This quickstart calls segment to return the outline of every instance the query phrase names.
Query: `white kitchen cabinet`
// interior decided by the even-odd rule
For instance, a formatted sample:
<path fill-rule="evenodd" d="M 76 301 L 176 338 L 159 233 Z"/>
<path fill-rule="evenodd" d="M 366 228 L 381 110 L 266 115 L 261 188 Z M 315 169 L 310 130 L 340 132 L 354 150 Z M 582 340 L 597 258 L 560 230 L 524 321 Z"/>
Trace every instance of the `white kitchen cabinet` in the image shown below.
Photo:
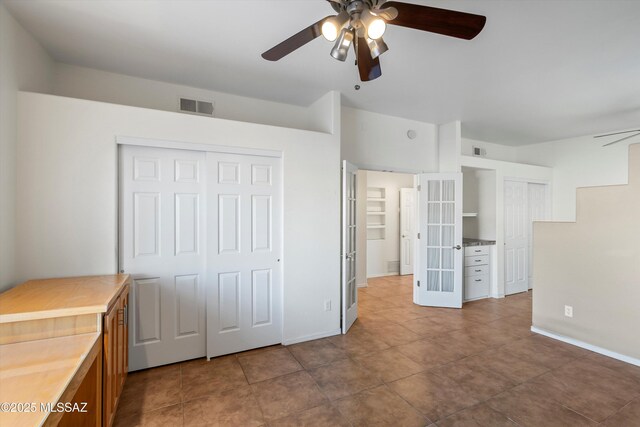
<path fill-rule="evenodd" d="M 484 245 L 482 246 L 468 246 L 464 248 L 464 300 L 468 301 L 485 298 L 489 297 L 490 283 L 490 246 Z"/>

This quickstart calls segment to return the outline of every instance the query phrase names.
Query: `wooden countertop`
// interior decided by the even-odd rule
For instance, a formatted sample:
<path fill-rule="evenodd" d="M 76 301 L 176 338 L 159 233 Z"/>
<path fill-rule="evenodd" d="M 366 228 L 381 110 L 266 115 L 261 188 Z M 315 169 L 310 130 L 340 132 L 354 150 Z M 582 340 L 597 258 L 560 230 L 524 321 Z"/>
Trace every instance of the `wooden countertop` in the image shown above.
<path fill-rule="evenodd" d="M 28 281 L 0 294 L 0 323 L 68 316 L 93 313 L 102 313 L 106 312 L 110 304 L 121 291 L 129 280 L 129 274 L 119 274 L 115 275 L 91 276 L 36 280 Z"/>
<path fill-rule="evenodd" d="M 100 341 L 101 333 L 83 334 L 4 345 L 0 345 L 0 402 L 29 403 L 36 403 L 36 411 L 27 413 L 9 412 L 0 411 L 0 426 L 40 426 L 47 418 L 50 413 L 41 411 L 40 403 L 49 403 L 56 404 L 78 372 L 85 359 L 91 353 L 97 351 L 94 346 Z"/>

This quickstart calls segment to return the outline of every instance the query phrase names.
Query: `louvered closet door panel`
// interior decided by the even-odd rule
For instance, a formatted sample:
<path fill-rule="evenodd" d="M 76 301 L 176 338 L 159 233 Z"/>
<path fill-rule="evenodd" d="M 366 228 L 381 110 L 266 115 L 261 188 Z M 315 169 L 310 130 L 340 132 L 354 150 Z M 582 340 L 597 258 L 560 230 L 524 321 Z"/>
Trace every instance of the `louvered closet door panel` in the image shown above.
<path fill-rule="evenodd" d="M 207 238 L 209 251 L 207 256 L 209 281 L 207 287 L 207 357 L 213 357 L 282 342 L 281 222 L 282 190 L 280 159 L 267 157 L 207 153 L 208 186 L 207 190 L 209 205 L 207 216 L 208 230 Z"/>
<path fill-rule="evenodd" d="M 204 286 L 206 282 L 206 233 L 205 214 L 207 205 L 205 189 L 206 167 L 205 154 L 201 152 L 146 147 L 120 146 L 120 268 L 133 276 L 129 308 L 130 371 L 205 356 L 205 319 Z"/>

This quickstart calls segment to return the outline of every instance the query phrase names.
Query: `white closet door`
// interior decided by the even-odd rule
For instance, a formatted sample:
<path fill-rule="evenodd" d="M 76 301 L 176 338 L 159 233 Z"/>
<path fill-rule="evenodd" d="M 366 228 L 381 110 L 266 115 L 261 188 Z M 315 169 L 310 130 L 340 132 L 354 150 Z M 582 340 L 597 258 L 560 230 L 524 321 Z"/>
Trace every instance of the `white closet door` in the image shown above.
<path fill-rule="evenodd" d="M 120 146 L 120 268 L 133 276 L 130 309 L 130 344 L 129 367 L 132 371 L 205 356 L 205 307 L 204 303 L 205 265 L 205 211 L 206 207 L 204 178 L 206 174 L 205 154 L 200 152 L 142 147 Z"/>
<path fill-rule="evenodd" d="M 527 222 L 528 211 L 527 186 L 526 182 L 504 180 L 504 225 L 505 247 L 504 252 L 505 274 L 505 295 L 528 291 L 528 278 L 529 226 Z"/>
<path fill-rule="evenodd" d="M 280 159 L 276 158 L 241 155 L 207 153 L 208 240 L 207 333 L 207 358 L 282 343 L 282 318 L 281 225 L 282 188 Z"/>
<path fill-rule="evenodd" d="M 413 188 L 400 188 L 400 275 L 406 275 L 413 274 L 414 270 L 413 264 L 414 254 L 414 244 L 416 219 L 415 218 L 415 206 L 416 190 Z"/>
<path fill-rule="evenodd" d="M 342 311 L 341 315 L 342 319 L 341 326 L 343 335 L 347 332 L 358 316 L 357 298 L 356 267 L 356 249 L 357 227 L 356 216 L 357 208 L 357 167 L 343 160 L 342 173 L 342 201 L 341 205 L 342 209 L 342 240 L 341 253 L 342 257 L 341 267 Z"/>
<path fill-rule="evenodd" d="M 547 184 L 529 183 L 527 188 L 528 196 L 528 258 L 528 288 L 532 289 L 533 287 L 533 222 L 547 219 Z"/>
<path fill-rule="evenodd" d="M 417 304 L 429 306 L 461 308 L 463 295 L 462 288 L 462 265 L 463 261 L 462 242 L 462 173 L 440 173 L 438 174 L 421 174 L 418 195 L 420 226 L 419 256 L 420 266 L 419 275 L 414 295 L 417 295 Z"/>

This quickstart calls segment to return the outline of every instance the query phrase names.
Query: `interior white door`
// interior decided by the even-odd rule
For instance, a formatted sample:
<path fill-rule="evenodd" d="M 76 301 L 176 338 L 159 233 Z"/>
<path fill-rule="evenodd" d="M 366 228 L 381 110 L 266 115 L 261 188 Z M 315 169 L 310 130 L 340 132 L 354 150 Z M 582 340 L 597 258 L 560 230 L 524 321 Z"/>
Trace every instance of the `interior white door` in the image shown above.
<path fill-rule="evenodd" d="M 527 221 L 528 212 L 527 207 L 527 182 L 504 180 L 504 233 L 505 241 L 504 254 L 505 276 L 505 295 L 528 291 L 528 262 L 529 242 L 528 238 L 529 228 Z"/>
<path fill-rule="evenodd" d="M 528 271 L 528 289 L 533 289 L 533 222 L 548 219 L 547 214 L 547 185 L 538 183 L 528 183 L 527 193 L 528 191 Z"/>
<path fill-rule="evenodd" d="M 342 197 L 342 220 L 341 269 L 341 290 L 342 288 L 341 320 L 342 333 L 346 334 L 349 329 L 356 319 L 358 315 L 357 299 L 356 266 L 356 241 L 357 233 L 356 208 L 357 186 L 357 167 L 343 160 L 342 171 L 342 189 L 341 193 Z"/>
<path fill-rule="evenodd" d="M 200 152 L 143 147 L 120 146 L 120 192 L 120 269 L 132 275 L 129 369 L 133 371 L 205 356 L 205 320 L 204 287 L 206 276 L 205 262 L 206 244 L 204 239 L 206 202 L 204 178 L 206 174 L 205 154 Z"/>
<path fill-rule="evenodd" d="M 282 201 L 281 160 L 277 158 L 213 153 L 207 153 L 208 231 L 207 235 L 208 247 L 207 262 L 209 279 L 207 289 L 207 358 L 282 343 L 282 275 L 281 271 Z"/>
<path fill-rule="evenodd" d="M 418 194 L 418 200 L 420 224 L 419 253 L 419 272 L 414 293 L 417 297 L 415 302 L 420 305 L 442 307 L 461 308 L 463 299 L 462 282 L 463 253 L 462 248 L 462 173 L 439 173 L 437 174 L 421 174 L 419 178 L 420 184 Z"/>
<path fill-rule="evenodd" d="M 413 274 L 414 270 L 413 264 L 414 254 L 414 244 L 416 220 L 415 215 L 416 208 L 415 205 L 416 192 L 414 188 L 400 188 L 400 275 L 406 275 Z"/>

